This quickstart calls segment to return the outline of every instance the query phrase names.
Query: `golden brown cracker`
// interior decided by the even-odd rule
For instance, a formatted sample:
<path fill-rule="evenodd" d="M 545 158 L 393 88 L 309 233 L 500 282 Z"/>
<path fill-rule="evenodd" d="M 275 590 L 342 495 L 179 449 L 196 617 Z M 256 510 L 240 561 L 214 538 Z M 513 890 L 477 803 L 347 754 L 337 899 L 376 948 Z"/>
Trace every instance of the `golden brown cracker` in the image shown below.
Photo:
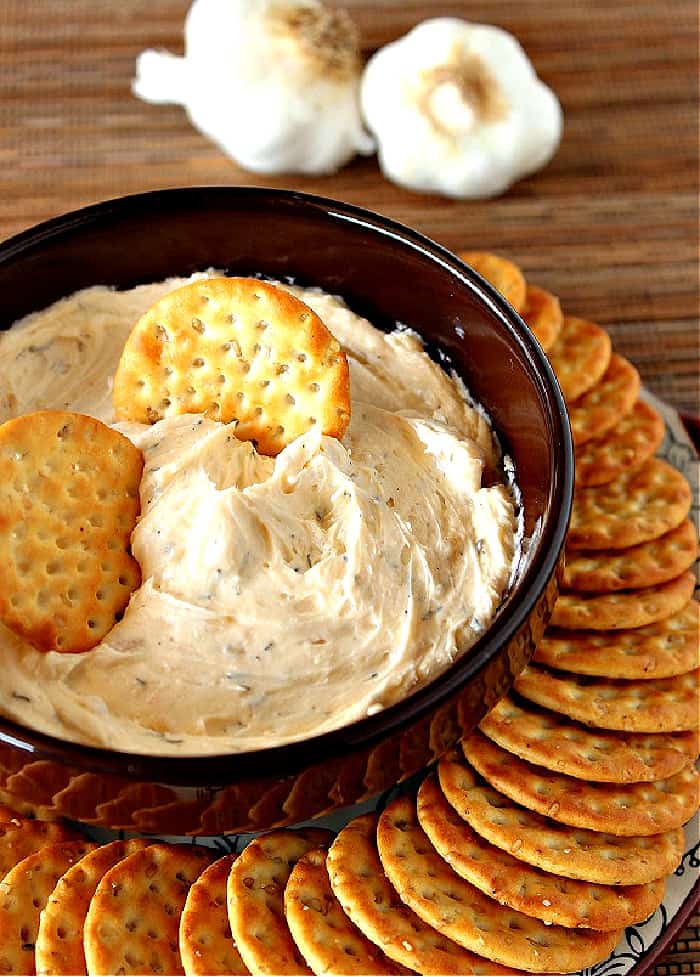
<path fill-rule="evenodd" d="M 0 878 L 4 877 L 16 864 L 33 853 L 48 845 L 81 840 L 81 835 L 56 821 L 42 821 L 19 818 L 0 824 Z"/>
<path fill-rule="evenodd" d="M 557 875 L 596 883 L 628 886 L 651 882 L 671 872 L 677 867 L 684 850 L 684 833 L 681 827 L 658 836 L 624 837 L 569 826 L 522 807 L 483 781 L 467 763 L 457 760 L 455 752 L 441 758 L 438 768 L 440 786 L 446 798 L 459 815 L 480 835 L 497 847 L 507 851 L 521 860 Z"/>
<path fill-rule="evenodd" d="M 571 972 L 593 964 L 605 958 L 616 944 L 619 934 L 614 931 L 604 932 L 545 925 L 542 921 L 501 905 L 459 876 L 437 853 L 418 822 L 415 799 L 405 796 L 391 802 L 380 817 L 377 834 L 378 850 L 386 873 L 402 900 L 427 922 L 458 943 L 493 959 L 505 966 L 520 967 L 537 973 Z"/>
<path fill-rule="evenodd" d="M 680 612 L 691 599 L 695 585 L 694 575 L 689 571 L 667 582 L 636 590 L 601 593 L 559 593 L 551 618 L 552 626 L 564 629 L 579 630 L 585 629 L 598 630 L 634 629 L 647 626 Z"/>
<path fill-rule="evenodd" d="M 525 304 L 520 314 L 534 334 L 545 352 L 549 351 L 560 334 L 563 322 L 563 315 L 558 298 L 551 293 L 537 286 L 528 283 L 526 289 Z"/>
<path fill-rule="evenodd" d="M 571 403 L 597 384 L 605 374 L 611 359 L 612 349 L 610 337 L 607 332 L 595 323 L 576 317 L 564 316 L 560 333 L 547 355 L 567 403 Z"/>
<path fill-rule="evenodd" d="M 345 913 L 331 889 L 326 864 L 326 851 L 316 848 L 302 856 L 292 870 L 284 892 L 284 908 L 286 920 L 293 938 L 307 963 L 315 974 L 361 974 L 390 975 L 407 971 L 386 958 L 380 949 L 360 932 Z"/>
<path fill-rule="evenodd" d="M 509 695 L 501 700 L 482 721 L 479 728 L 490 739 L 506 750 L 534 764 L 582 779 L 618 784 L 657 781 L 673 776 L 692 763 L 697 754 L 697 736 L 691 732 L 639 734 L 592 729 L 561 715 Z"/>
<path fill-rule="evenodd" d="M 698 808 L 699 789 L 698 774 L 690 765 L 666 780 L 638 783 L 616 784 L 587 781 L 538 766 L 508 752 L 477 730 L 462 741 L 462 750 L 470 764 L 485 781 L 515 802 L 528 809 L 573 826 L 620 836 L 640 836 L 655 835 L 669 831 L 686 823 Z"/>
<path fill-rule="evenodd" d="M 627 472 L 639 467 L 656 453 L 663 440 L 665 428 L 663 419 L 652 407 L 639 399 L 629 413 L 618 420 L 614 428 L 601 438 L 595 438 L 577 446 L 575 453 L 576 483 L 581 488 L 607 484 Z"/>
<path fill-rule="evenodd" d="M 356 817 L 340 831 L 327 854 L 327 868 L 333 891 L 352 922 L 390 958 L 418 973 L 429 975 L 456 974 L 509 974 L 513 972 L 470 952 L 427 924 L 402 902 L 386 876 L 377 852 L 376 839 L 377 815 L 373 813 Z"/>
<path fill-rule="evenodd" d="M 512 261 L 499 255 L 488 252 L 478 251 L 459 251 L 457 256 L 484 278 L 519 312 L 523 310 L 526 300 L 526 281 L 520 268 Z"/>
<path fill-rule="evenodd" d="M 587 551 L 575 550 L 567 553 L 562 581 L 563 587 L 573 590 L 605 592 L 649 587 L 665 583 L 677 577 L 692 566 L 698 556 L 698 533 L 693 523 L 687 519 L 677 527 L 660 537 L 624 549 Z"/>
<path fill-rule="evenodd" d="M 581 446 L 592 439 L 602 437 L 614 428 L 621 418 L 630 413 L 638 396 L 640 388 L 640 378 L 638 372 L 630 362 L 616 353 L 612 353 L 607 370 L 597 384 L 568 406 L 574 446 Z"/>
<path fill-rule="evenodd" d="M 190 888 L 180 920 L 179 933 L 179 948 L 185 975 L 245 975 L 249 973 L 238 952 L 231 933 L 227 910 L 226 889 L 229 872 L 235 859 L 235 855 L 226 855 L 208 866 Z"/>
<path fill-rule="evenodd" d="M 87 913 L 84 926 L 84 951 L 89 974 L 165 974 L 176 975 L 184 973 L 178 947 L 179 920 L 190 887 L 213 858 L 213 851 L 192 845 L 171 845 L 158 843 L 130 854 L 106 872 L 98 884 Z"/>
<path fill-rule="evenodd" d="M 549 629 L 538 644 L 533 659 L 535 663 L 561 670 L 616 679 L 664 678 L 687 673 L 700 665 L 700 651 L 698 639 L 700 632 L 700 606 L 692 599 L 678 612 L 645 627 L 618 631 L 585 631 Z"/>
<path fill-rule="evenodd" d="M 0 594 L 0 620 L 40 651 L 80 652 L 92 648 L 111 630 L 140 582 L 140 567 L 130 552 L 130 537 L 139 513 L 139 488 L 143 462 L 141 452 L 125 437 L 94 418 L 63 411 L 41 411 L 10 420 L 0 426 L 0 482 L 3 486 L 3 503 L 0 515 L 0 557 L 4 578 Z"/>
<path fill-rule="evenodd" d="M 421 785 L 417 799 L 418 820 L 433 846 L 458 875 L 498 902 L 550 924 L 605 930 L 616 930 L 645 919 L 660 904 L 664 891 L 664 879 L 642 885 L 628 886 L 611 886 L 566 879 L 528 864 L 491 844 L 479 835 L 461 818 L 444 797 L 435 777 L 431 774 Z"/>
<path fill-rule="evenodd" d="M 0 887 L 0 972 L 7 974 L 34 974 L 38 972 L 35 965 L 35 943 L 39 929 L 40 915 L 59 879 L 76 862 L 95 847 L 82 840 L 48 845 L 28 856 L 12 868 L 5 876 Z"/>
<path fill-rule="evenodd" d="M 652 458 L 639 467 L 604 485 L 576 489 L 567 541 L 569 549 L 595 549 L 626 548 L 660 536 L 678 526 L 687 517 L 691 503 L 691 492 L 687 481 L 679 471 L 661 459 Z"/>
<path fill-rule="evenodd" d="M 242 959 L 252 974 L 308 974 L 310 971 L 293 940 L 284 916 L 284 890 L 294 865 L 308 850 L 329 845 L 332 837 L 330 833 L 319 829 L 309 829 L 297 831 L 273 831 L 252 841 L 237 858 L 230 871 L 227 884 L 228 915 L 232 933 Z"/>
<path fill-rule="evenodd" d="M 185 413 L 203 413 L 224 423 L 235 423 L 236 438 L 254 441 L 262 454 L 275 455 L 301 434 L 318 424 L 323 434 L 342 438 L 350 417 L 349 371 L 346 358 L 338 343 L 312 309 L 284 289 L 263 281 L 247 278 L 210 278 L 193 282 L 165 295 L 142 316 L 127 340 L 114 380 L 114 403 L 117 417 L 147 423 Z"/>
<path fill-rule="evenodd" d="M 611 730 L 652 733 L 697 730 L 699 721 L 698 700 L 698 670 L 670 678 L 639 681 L 614 680 L 552 671 L 530 664 L 513 684 L 517 692 L 535 703 L 588 725 Z"/>
<path fill-rule="evenodd" d="M 101 879 L 107 871 L 128 855 L 146 846 L 147 842 L 135 839 L 130 841 L 115 841 L 88 851 L 65 871 L 49 896 L 41 914 L 35 947 L 36 973 L 49 975 L 83 975 L 87 973 L 83 941 L 84 925 L 90 902 Z"/>

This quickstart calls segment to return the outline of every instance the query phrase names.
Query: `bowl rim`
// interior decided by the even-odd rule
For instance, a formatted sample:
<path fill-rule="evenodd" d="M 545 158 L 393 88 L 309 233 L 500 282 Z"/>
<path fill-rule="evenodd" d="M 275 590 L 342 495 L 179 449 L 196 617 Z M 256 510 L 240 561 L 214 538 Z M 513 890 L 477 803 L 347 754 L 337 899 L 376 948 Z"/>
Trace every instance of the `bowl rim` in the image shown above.
<path fill-rule="evenodd" d="M 382 235 L 440 265 L 496 317 L 533 368 L 553 436 L 552 454 L 557 460 L 548 491 L 555 517 L 542 527 L 537 541 L 541 551 L 540 564 L 527 566 L 514 587 L 520 590 L 519 599 L 508 604 L 470 649 L 424 687 L 379 712 L 332 730 L 290 743 L 237 753 L 203 754 L 140 754 L 87 745 L 45 734 L 0 716 L 0 742 L 42 757 L 102 774 L 187 787 L 203 787 L 267 775 L 284 777 L 334 757 L 369 748 L 411 726 L 452 698 L 524 625 L 551 578 L 555 575 L 569 522 L 573 497 L 574 461 L 572 435 L 563 395 L 548 359 L 526 323 L 491 284 L 447 248 L 402 223 L 353 204 L 305 192 L 257 186 L 207 185 L 158 189 L 116 197 L 82 207 L 27 228 L 0 243 L 0 266 L 52 239 L 114 217 L 127 217 L 146 208 L 157 214 L 161 207 L 175 206 L 224 195 L 231 201 L 248 199 L 269 206 L 276 202 L 312 209 L 331 221 L 362 226 L 365 232 Z"/>

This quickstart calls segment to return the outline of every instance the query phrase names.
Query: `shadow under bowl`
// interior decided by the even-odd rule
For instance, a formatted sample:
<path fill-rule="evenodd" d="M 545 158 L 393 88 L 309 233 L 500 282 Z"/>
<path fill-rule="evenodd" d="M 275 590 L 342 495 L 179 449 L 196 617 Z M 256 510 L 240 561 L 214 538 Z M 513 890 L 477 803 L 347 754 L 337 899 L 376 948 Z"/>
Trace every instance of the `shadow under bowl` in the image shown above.
<path fill-rule="evenodd" d="M 246 753 L 199 757 L 151 757 L 89 747 L 47 736 L 0 718 L 0 800 L 20 811 L 67 817 L 110 828 L 173 834 L 224 834 L 298 822 L 370 797 L 420 770 L 471 731 L 509 687 L 532 655 L 553 608 L 572 496 L 573 452 L 565 406 L 551 368 L 529 329 L 495 290 L 450 252 L 410 229 L 347 204 L 294 192 L 232 187 L 205 187 L 155 191 L 91 206 L 40 225 L 0 244 L 0 284 L 6 325 L 81 288 L 101 283 L 122 288 L 214 267 L 236 275 L 258 275 L 312 285 L 342 296 L 351 309 L 388 331 L 399 322 L 419 332 L 432 356 L 462 377 L 473 397 L 486 408 L 506 453 L 513 459 L 524 512 L 525 534 L 533 539 L 527 557 L 494 620 L 471 650 L 421 690 L 386 710 L 334 731 L 296 743 Z"/>

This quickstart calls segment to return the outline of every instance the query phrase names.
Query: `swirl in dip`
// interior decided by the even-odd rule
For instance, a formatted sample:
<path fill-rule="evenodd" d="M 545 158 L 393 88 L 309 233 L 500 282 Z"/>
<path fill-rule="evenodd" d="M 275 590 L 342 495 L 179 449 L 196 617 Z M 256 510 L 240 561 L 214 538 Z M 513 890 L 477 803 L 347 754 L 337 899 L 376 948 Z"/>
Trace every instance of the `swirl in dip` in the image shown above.
<path fill-rule="evenodd" d="M 233 427 L 194 414 L 166 419 L 152 426 L 129 423 L 115 425 L 145 453 L 140 517 L 132 537 L 132 552 L 141 565 L 143 580 L 121 620 L 97 647 L 83 654 L 41 653 L 0 624 L 0 711 L 7 717 L 63 739 L 144 754 L 212 754 L 268 747 L 334 729 L 393 704 L 429 681 L 469 648 L 493 616 L 507 586 L 513 565 L 516 533 L 513 500 L 503 484 L 481 487 L 484 469 L 496 470 L 493 435 L 484 417 L 467 404 L 457 384 L 427 356 L 418 337 L 403 330 L 386 335 L 349 310 L 342 301 L 316 290 L 289 288 L 315 310 L 344 347 L 351 369 L 352 417 L 342 443 L 311 430 L 273 458 L 257 454 L 251 443 L 236 440 Z M 120 292 L 96 285 L 23 319 L 0 337 L 0 421 L 41 408 L 71 409 L 114 423 L 110 385 L 126 338 L 142 313 L 166 292 L 187 282 L 173 280 Z"/>

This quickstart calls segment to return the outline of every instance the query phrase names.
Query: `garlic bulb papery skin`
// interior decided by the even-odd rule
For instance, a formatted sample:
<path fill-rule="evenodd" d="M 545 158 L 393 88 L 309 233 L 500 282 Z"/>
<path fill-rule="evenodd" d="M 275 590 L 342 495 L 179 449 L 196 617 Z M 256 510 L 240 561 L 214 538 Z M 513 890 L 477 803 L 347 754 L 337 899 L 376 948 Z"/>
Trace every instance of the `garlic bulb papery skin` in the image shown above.
<path fill-rule="evenodd" d="M 356 29 L 346 12 L 325 7 L 315 0 L 194 0 L 185 21 L 185 56 L 181 58 L 165 52 L 149 50 L 139 56 L 132 90 L 141 100 L 157 103 L 183 104 L 193 125 L 215 142 L 242 167 L 260 173 L 293 173 L 320 174 L 334 172 L 356 154 L 374 152 L 374 142 L 362 124 L 359 103 L 359 87 L 362 68 Z"/>
<path fill-rule="evenodd" d="M 377 140 L 380 166 L 387 177 L 405 188 L 438 193 L 455 198 L 484 198 L 499 194 L 521 177 L 543 166 L 553 155 L 561 138 L 562 112 L 555 94 L 538 78 L 524 50 L 513 36 L 498 27 L 470 23 L 456 18 L 437 18 L 421 23 L 402 38 L 378 50 L 366 65 L 361 88 L 361 103 L 365 121 Z"/>

